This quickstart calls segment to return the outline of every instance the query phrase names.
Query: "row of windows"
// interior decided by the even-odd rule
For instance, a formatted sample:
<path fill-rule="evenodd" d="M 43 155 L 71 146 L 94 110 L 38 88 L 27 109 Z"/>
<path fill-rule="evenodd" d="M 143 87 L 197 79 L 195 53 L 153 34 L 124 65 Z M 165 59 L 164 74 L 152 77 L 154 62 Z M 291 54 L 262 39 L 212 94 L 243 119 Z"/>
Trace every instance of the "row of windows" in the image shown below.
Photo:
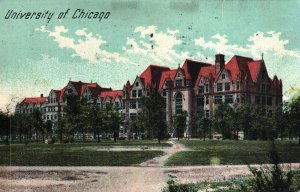
<path fill-rule="evenodd" d="M 260 96 L 255 96 L 255 104 L 260 105 L 265 105 L 272 106 L 272 99 L 273 101 L 272 97 Z"/>
<path fill-rule="evenodd" d="M 258 84 L 256 87 L 256 91 L 259 92 L 264 92 L 262 93 L 268 92 L 266 93 L 270 92 L 271 86 L 270 88 L 270 84 Z"/>
<path fill-rule="evenodd" d="M 43 119 L 51 120 L 49 119 L 53 120 L 56 120 L 57 119 L 57 115 L 43 115 Z"/>
<path fill-rule="evenodd" d="M 142 97 L 142 89 L 138 89 L 140 90 L 132 90 L 132 98 L 141 97 Z"/>
<path fill-rule="evenodd" d="M 57 99 L 55 98 L 50 98 L 49 101 L 49 103 L 56 103 L 57 101 Z"/>
<path fill-rule="evenodd" d="M 231 82 L 230 84 L 230 82 L 227 82 L 223 83 L 217 83 L 217 92 L 220 92 L 224 90 L 226 91 L 230 91 Z M 198 89 L 198 93 L 200 94 L 209 92 L 209 84 L 205 84 L 205 87 L 204 85 L 200 85 Z M 236 90 L 239 90 L 240 88 L 240 83 L 238 80 L 236 83 Z"/>
<path fill-rule="evenodd" d="M 143 103 L 140 101 L 130 101 L 129 105 L 130 109 L 134 109 L 141 108 L 143 107 Z"/>

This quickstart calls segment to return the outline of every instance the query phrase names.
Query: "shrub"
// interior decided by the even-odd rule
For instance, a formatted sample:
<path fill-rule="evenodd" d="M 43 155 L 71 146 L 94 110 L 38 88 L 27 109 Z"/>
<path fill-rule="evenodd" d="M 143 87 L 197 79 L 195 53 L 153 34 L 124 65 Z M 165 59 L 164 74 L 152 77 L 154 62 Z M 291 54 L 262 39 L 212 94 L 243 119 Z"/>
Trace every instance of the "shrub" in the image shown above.
<path fill-rule="evenodd" d="M 167 182 L 168 186 L 163 189 L 163 192 L 197 192 L 199 188 L 200 187 L 196 184 L 191 183 L 187 184 L 181 184 L 177 183 L 172 179 Z"/>

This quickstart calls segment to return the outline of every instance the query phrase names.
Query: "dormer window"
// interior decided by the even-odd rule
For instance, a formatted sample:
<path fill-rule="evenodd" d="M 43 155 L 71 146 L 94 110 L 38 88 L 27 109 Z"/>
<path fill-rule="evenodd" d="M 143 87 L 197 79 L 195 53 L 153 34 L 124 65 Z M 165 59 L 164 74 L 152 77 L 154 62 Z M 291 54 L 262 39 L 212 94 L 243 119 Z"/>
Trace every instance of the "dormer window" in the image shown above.
<path fill-rule="evenodd" d="M 138 97 L 142 97 L 142 90 L 140 88 L 138 91 Z"/>
<path fill-rule="evenodd" d="M 136 82 L 135 85 L 137 88 L 139 86 L 139 82 Z"/>
<path fill-rule="evenodd" d="M 137 91 L 136 90 L 132 90 L 132 96 L 134 99 L 137 95 Z"/>
<path fill-rule="evenodd" d="M 230 82 L 226 82 L 225 85 L 225 91 L 229 91 L 230 89 Z"/>
<path fill-rule="evenodd" d="M 199 95 L 200 94 L 204 93 L 204 86 L 202 85 L 200 85 L 198 91 Z"/>
<path fill-rule="evenodd" d="M 223 79 L 225 79 L 225 74 L 222 74 L 221 77 Z"/>
<path fill-rule="evenodd" d="M 181 87 L 182 85 L 182 79 L 178 79 L 176 80 L 175 81 L 175 86 L 177 87 Z"/>

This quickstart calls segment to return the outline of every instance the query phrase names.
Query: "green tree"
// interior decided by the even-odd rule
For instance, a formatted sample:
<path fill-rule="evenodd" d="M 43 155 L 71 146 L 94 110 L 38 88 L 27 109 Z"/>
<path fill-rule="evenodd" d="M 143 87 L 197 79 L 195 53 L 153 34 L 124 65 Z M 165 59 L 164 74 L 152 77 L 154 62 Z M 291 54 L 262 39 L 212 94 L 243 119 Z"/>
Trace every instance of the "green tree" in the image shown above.
<path fill-rule="evenodd" d="M 214 126 L 215 130 L 216 130 L 222 134 L 224 140 L 225 139 L 231 139 L 232 137 L 233 123 L 234 112 L 233 108 L 226 104 L 222 103 L 216 107 L 214 118 Z"/>
<path fill-rule="evenodd" d="M 297 97 L 299 98 L 293 100 L 290 105 L 290 116 L 291 122 L 293 125 L 295 132 L 298 132 L 299 144 L 300 146 L 300 97 Z"/>
<path fill-rule="evenodd" d="M 199 128 L 204 141 L 205 141 L 205 139 L 207 136 L 207 134 L 212 134 L 210 133 L 211 127 L 211 125 L 212 123 L 210 119 L 205 117 L 202 117 L 198 122 L 198 126 Z"/>
<path fill-rule="evenodd" d="M 41 112 L 37 109 L 34 109 L 33 112 L 32 111 L 30 118 L 31 116 L 31 120 L 34 130 L 35 130 L 35 134 L 36 142 L 38 142 L 39 135 L 41 134 L 42 136 L 42 140 L 44 140 L 44 134 L 45 132 L 43 124 L 42 116 Z"/>
<path fill-rule="evenodd" d="M 144 124 L 148 134 L 148 137 L 152 138 L 156 137 L 158 139 L 158 143 L 160 143 L 161 139 L 163 138 L 167 128 L 164 115 L 165 113 L 164 108 L 165 110 L 165 99 L 157 92 L 153 93 L 151 93 L 149 97 L 145 97 L 143 100 L 143 106 L 142 111 L 144 120 Z"/>
<path fill-rule="evenodd" d="M 47 139 L 49 136 L 52 138 L 53 131 L 52 128 L 53 124 L 51 120 L 47 120 L 45 123 L 46 135 Z"/>
<path fill-rule="evenodd" d="M 174 124 L 176 129 L 177 135 L 178 141 L 180 137 L 183 137 L 184 132 L 186 128 L 187 116 L 187 112 L 185 111 L 183 111 L 182 114 L 178 114 L 175 116 L 174 117 Z"/>

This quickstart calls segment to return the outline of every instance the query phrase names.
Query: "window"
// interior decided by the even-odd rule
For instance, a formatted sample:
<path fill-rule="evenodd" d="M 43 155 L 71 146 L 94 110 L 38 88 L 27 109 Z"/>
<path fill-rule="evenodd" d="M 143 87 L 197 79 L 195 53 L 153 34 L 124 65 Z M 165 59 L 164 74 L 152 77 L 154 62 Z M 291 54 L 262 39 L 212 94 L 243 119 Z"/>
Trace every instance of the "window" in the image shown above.
<path fill-rule="evenodd" d="M 129 119 L 132 121 L 136 119 L 137 115 L 136 113 L 130 113 L 129 115 Z"/>
<path fill-rule="evenodd" d="M 260 85 L 257 85 L 256 87 L 256 91 L 259 92 L 260 92 Z"/>
<path fill-rule="evenodd" d="M 217 83 L 217 90 L 218 92 L 222 91 L 223 85 L 222 87 L 222 83 Z"/>
<path fill-rule="evenodd" d="M 225 85 L 225 91 L 229 91 L 230 89 L 230 82 L 226 82 Z"/>
<path fill-rule="evenodd" d="M 266 91 L 266 87 L 265 84 L 260 85 L 262 86 L 261 89 L 262 92 L 265 92 Z"/>
<path fill-rule="evenodd" d="M 269 93 L 270 91 L 270 84 L 267 84 L 266 87 L 266 92 Z"/>
<path fill-rule="evenodd" d="M 119 102 L 115 102 L 115 108 L 119 108 L 120 106 Z"/>
<path fill-rule="evenodd" d="M 137 95 L 137 91 L 136 90 L 132 90 L 132 96 L 134 99 Z"/>
<path fill-rule="evenodd" d="M 138 101 L 138 108 L 143 108 L 143 102 L 142 101 Z"/>
<path fill-rule="evenodd" d="M 262 105 L 266 105 L 266 97 L 264 96 L 262 96 Z"/>
<path fill-rule="evenodd" d="M 175 86 L 177 87 L 181 87 L 182 85 L 182 79 L 177 79 L 175 82 Z"/>
<path fill-rule="evenodd" d="M 210 116 L 209 110 L 205 110 L 205 117 L 209 118 Z"/>
<path fill-rule="evenodd" d="M 138 81 L 137 83 L 136 81 L 135 86 L 138 87 L 139 85 Z"/>
<path fill-rule="evenodd" d="M 225 95 L 225 103 L 233 103 L 233 95 Z"/>
<path fill-rule="evenodd" d="M 204 86 L 202 85 L 200 85 L 198 89 L 198 92 L 199 94 L 204 93 Z"/>
<path fill-rule="evenodd" d="M 140 90 L 142 89 L 138 90 L 138 97 L 142 97 L 142 90 Z"/>
<path fill-rule="evenodd" d="M 150 96 L 150 89 L 148 87 L 146 91 L 146 96 Z"/>
<path fill-rule="evenodd" d="M 197 96 L 197 106 L 203 106 L 204 104 L 204 96 Z"/>
<path fill-rule="evenodd" d="M 47 115 L 47 120 L 49 120 L 49 115 Z"/>
<path fill-rule="evenodd" d="M 136 101 L 130 101 L 130 109 L 136 109 L 138 107 L 136 105 Z"/>
<path fill-rule="evenodd" d="M 221 104 L 222 102 L 222 96 L 214 96 L 214 103 L 217 104 Z"/>
<path fill-rule="evenodd" d="M 255 104 L 259 105 L 260 103 L 260 96 L 255 96 Z"/>
<path fill-rule="evenodd" d="M 237 81 L 236 84 L 236 89 L 239 90 L 240 88 L 240 81 Z"/>
<path fill-rule="evenodd" d="M 267 105 L 272 106 L 272 97 L 267 97 Z"/>
<path fill-rule="evenodd" d="M 166 89 L 163 89 L 162 92 L 162 96 L 165 96 L 163 97 L 167 96 L 167 92 Z"/>
<path fill-rule="evenodd" d="M 205 91 L 206 93 L 209 92 L 209 84 L 206 84 L 205 87 Z"/>
<path fill-rule="evenodd" d="M 57 115 L 54 115 L 54 119 L 57 119 Z"/>
<path fill-rule="evenodd" d="M 175 110 L 176 114 L 181 114 L 182 112 L 182 94 L 181 93 L 177 93 L 175 97 Z"/>
<path fill-rule="evenodd" d="M 225 74 L 222 74 L 221 77 L 223 79 L 225 79 Z"/>
<path fill-rule="evenodd" d="M 53 120 L 53 115 L 51 115 L 51 120 Z"/>
<path fill-rule="evenodd" d="M 236 95 L 236 102 L 239 103 L 240 103 L 240 95 Z"/>
<path fill-rule="evenodd" d="M 206 103 L 205 101 L 206 105 L 209 104 L 209 97 L 207 96 L 205 97 Z"/>

